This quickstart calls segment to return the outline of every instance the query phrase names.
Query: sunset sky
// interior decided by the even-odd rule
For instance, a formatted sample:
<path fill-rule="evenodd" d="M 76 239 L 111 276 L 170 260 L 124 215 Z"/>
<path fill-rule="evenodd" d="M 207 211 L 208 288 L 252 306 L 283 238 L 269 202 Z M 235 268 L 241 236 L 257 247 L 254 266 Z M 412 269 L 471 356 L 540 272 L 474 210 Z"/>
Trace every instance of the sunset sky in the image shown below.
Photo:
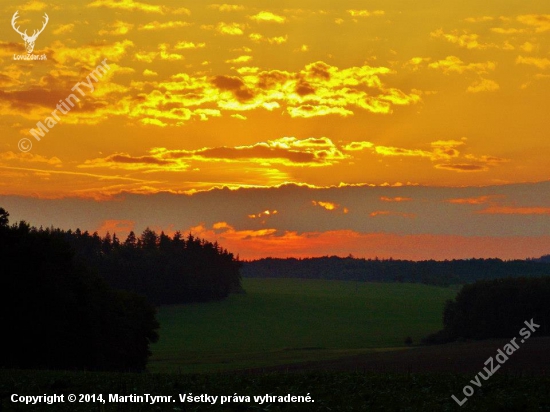
<path fill-rule="evenodd" d="M 190 231 L 222 245 L 243 258 L 332 255 L 424 259 L 485 257 L 524 258 L 550 253 L 550 135 L 549 131 L 550 61 L 550 8 L 547 0 L 454 1 L 350 0 L 238 1 L 230 4 L 201 1 L 106 0 L 7 2 L 0 4 L 0 205 L 10 211 L 12 222 L 23 218 L 32 224 L 127 235 L 131 229 L 139 233 L 148 225 L 161 232 Z M 106 72 L 39 141 L 28 132 L 52 113 L 103 60 L 110 67 Z M 47 25 L 37 38 L 33 54 L 47 56 L 47 60 L 30 61 L 14 60 L 14 55 L 27 55 L 24 42 L 10 24 L 17 10 L 19 31 L 30 33 L 42 27 L 44 12 L 50 17 Z"/>

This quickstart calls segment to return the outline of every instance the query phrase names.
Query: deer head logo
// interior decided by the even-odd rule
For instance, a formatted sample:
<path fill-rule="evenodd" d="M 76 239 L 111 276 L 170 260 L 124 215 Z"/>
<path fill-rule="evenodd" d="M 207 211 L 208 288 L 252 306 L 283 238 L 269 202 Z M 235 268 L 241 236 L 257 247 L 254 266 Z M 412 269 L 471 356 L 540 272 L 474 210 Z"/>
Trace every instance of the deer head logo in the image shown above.
<path fill-rule="evenodd" d="M 25 43 L 25 46 L 28 54 L 32 53 L 34 49 L 36 39 L 39 36 L 46 26 L 49 20 L 48 14 L 44 13 L 44 22 L 42 28 L 39 30 L 34 30 L 31 36 L 27 35 L 27 30 L 21 32 L 17 26 L 16 28 L 16 20 L 19 18 L 17 10 L 12 17 L 12 26 L 15 31 L 20 34 Z"/>

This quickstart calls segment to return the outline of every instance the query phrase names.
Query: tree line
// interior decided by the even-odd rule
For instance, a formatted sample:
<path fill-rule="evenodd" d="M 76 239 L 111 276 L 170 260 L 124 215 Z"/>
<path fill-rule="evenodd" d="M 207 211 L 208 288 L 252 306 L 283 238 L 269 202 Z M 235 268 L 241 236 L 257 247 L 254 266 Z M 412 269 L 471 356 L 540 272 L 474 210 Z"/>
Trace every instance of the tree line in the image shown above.
<path fill-rule="evenodd" d="M 171 237 L 148 228 L 138 237 L 132 231 L 123 242 L 114 234 L 101 237 L 96 233 L 48 228 L 36 228 L 23 221 L 9 225 L 9 212 L 0 207 L 0 263 L 2 268 L 0 295 L 3 311 L 6 349 L 2 352 L 0 367 L 120 370 L 143 370 L 150 355 L 149 345 L 157 341 L 159 326 L 154 305 L 209 301 L 224 299 L 230 292 L 241 291 L 240 262 L 233 254 L 217 245 L 189 234 L 185 239 L 179 231 Z"/>
<path fill-rule="evenodd" d="M 114 234 L 107 233 L 103 238 L 96 233 L 91 234 L 87 232 L 53 229 L 47 231 L 66 240 L 75 249 L 75 259 L 96 272 L 114 288 L 133 291 L 145 296 L 156 305 L 211 301 L 225 298 L 232 292 L 241 291 L 240 261 L 231 253 L 217 244 L 195 237 L 191 233 L 185 237 L 178 231 L 171 237 L 162 232 L 158 234 L 147 227 L 138 238 L 132 230 L 123 242 Z"/>
<path fill-rule="evenodd" d="M 442 286 L 471 283 L 481 279 L 492 279 L 524 276 L 529 277 L 550 275 L 550 261 L 544 258 L 538 259 L 516 260 L 505 261 L 500 259 L 470 259 L 437 261 L 433 260 L 417 261 L 386 259 L 358 259 L 351 256 L 344 258 L 335 256 L 299 259 L 293 258 L 282 259 L 272 258 L 266 258 L 253 261 L 244 262 L 241 272 L 243 277 L 275 278 L 294 278 L 340 280 L 367 282 L 396 282 L 419 283 Z"/>
<path fill-rule="evenodd" d="M 0 207 L 0 260 L 3 273 L 0 277 L 0 299 L 3 313 L 4 347 L 0 356 L 0 367 L 29 368 L 115 370 L 144 370 L 149 354 L 149 345 L 157 341 L 159 325 L 155 317 L 156 310 L 144 297 L 128 292 L 115 290 L 109 287 L 104 280 L 74 260 L 74 252 L 68 243 L 51 232 L 35 230 L 23 221 L 10 226 L 7 212 Z"/>

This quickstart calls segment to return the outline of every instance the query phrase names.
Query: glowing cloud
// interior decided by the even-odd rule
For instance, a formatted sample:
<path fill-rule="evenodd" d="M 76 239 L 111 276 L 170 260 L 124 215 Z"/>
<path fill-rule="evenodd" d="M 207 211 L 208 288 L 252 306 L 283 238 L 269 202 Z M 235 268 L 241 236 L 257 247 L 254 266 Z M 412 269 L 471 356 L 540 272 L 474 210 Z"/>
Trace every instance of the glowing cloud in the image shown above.
<path fill-rule="evenodd" d="M 247 216 L 251 219 L 257 219 L 261 218 L 268 217 L 278 214 L 278 211 L 276 210 L 265 210 L 265 211 L 255 214 L 251 214 Z"/>
<path fill-rule="evenodd" d="M 481 196 L 469 198 L 457 198 L 445 200 L 449 203 L 456 204 L 461 204 L 476 205 L 483 204 L 491 202 L 495 199 L 496 199 L 502 196 L 494 195 L 484 195 L 486 196 Z"/>
<path fill-rule="evenodd" d="M 461 74 L 468 71 L 472 71 L 479 74 L 484 74 L 490 71 L 494 71 L 496 67 L 496 63 L 491 61 L 483 63 L 472 63 L 466 64 L 459 58 L 455 56 L 447 56 L 446 59 L 431 63 L 429 65 L 430 68 L 442 70 L 445 74 L 456 73 Z"/>
<path fill-rule="evenodd" d="M 105 29 L 100 30 L 98 33 L 100 36 L 109 35 L 124 35 L 128 33 L 134 26 L 133 24 L 118 20 L 113 23 L 109 25 L 108 24 L 109 30 Z"/>
<path fill-rule="evenodd" d="M 547 69 L 550 65 L 550 59 L 546 58 L 527 57 L 519 56 L 516 59 L 516 64 L 532 65 L 540 69 Z"/>
<path fill-rule="evenodd" d="M 496 91 L 500 89 L 500 87 L 498 83 L 492 80 L 486 79 L 482 79 L 480 80 L 475 82 L 467 88 L 467 91 L 471 93 L 488 92 L 492 92 Z"/>
<path fill-rule="evenodd" d="M 528 15 L 521 15 L 517 17 L 518 21 L 524 24 L 535 27 L 536 32 L 539 33 L 545 32 L 550 30 L 550 14 L 542 15 L 544 14 L 530 14 Z"/>
<path fill-rule="evenodd" d="M 244 34 L 244 26 L 240 24 L 236 23 L 228 23 L 220 22 L 216 27 L 216 29 L 219 33 L 224 35 L 239 36 Z"/>
<path fill-rule="evenodd" d="M 412 198 L 408 197 L 389 197 L 383 196 L 379 198 L 381 199 L 379 200 L 386 202 L 401 202 L 412 201 Z"/>
<path fill-rule="evenodd" d="M 285 22 L 286 18 L 282 16 L 266 11 L 261 11 L 255 15 L 251 16 L 249 16 L 250 19 L 255 21 L 258 22 L 271 22 L 278 23 L 280 24 Z"/>
<path fill-rule="evenodd" d="M 336 203 L 325 201 L 317 201 L 313 200 L 312 203 L 315 207 L 316 206 L 320 207 L 328 211 L 335 211 L 341 209 L 343 214 L 347 214 L 350 210 L 346 207 L 340 207 L 342 206 Z"/>
<path fill-rule="evenodd" d="M 105 0 L 96 0 L 86 6 L 95 8 L 102 7 L 125 10 L 130 11 L 140 11 L 154 13 L 164 14 L 163 6 L 158 6 L 139 2 L 135 2 L 132 0 L 121 0 L 117 1 Z"/>
<path fill-rule="evenodd" d="M 139 30 L 145 30 L 152 31 L 170 29 L 185 27 L 189 26 L 191 24 L 186 22 L 180 21 L 174 21 L 162 22 L 155 21 L 148 23 L 139 27 Z"/>
<path fill-rule="evenodd" d="M 245 9 L 245 7 L 241 5 L 227 4 L 212 4 L 208 6 L 209 9 L 213 9 L 217 10 L 221 12 L 229 12 L 240 11 Z"/>
<path fill-rule="evenodd" d="M 364 10 L 351 9 L 346 11 L 353 17 L 362 17 L 381 16 L 385 14 L 386 13 L 382 10 L 376 10 L 372 11 Z"/>
<path fill-rule="evenodd" d="M 483 214 L 502 214 L 533 215 L 550 215 L 550 207 L 522 207 L 500 206 L 491 206 L 487 208 L 479 211 L 476 213 Z"/>

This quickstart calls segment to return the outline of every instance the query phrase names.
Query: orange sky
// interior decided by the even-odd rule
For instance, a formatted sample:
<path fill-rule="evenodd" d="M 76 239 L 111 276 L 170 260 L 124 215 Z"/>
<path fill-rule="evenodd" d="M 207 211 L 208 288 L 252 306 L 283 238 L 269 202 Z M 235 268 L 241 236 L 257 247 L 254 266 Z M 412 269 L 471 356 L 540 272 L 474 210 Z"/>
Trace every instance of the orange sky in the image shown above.
<path fill-rule="evenodd" d="M 0 202 L 12 204 L 12 216 L 39 224 L 81 225 L 92 231 L 106 227 L 110 221 L 140 230 L 148 224 L 164 229 L 196 230 L 217 237 L 251 256 L 263 248 L 261 238 L 276 237 L 271 254 L 288 255 L 295 251 L 293 232 L 306 245 L 299 254 L 329 254 L 329 248 L 316 241 L 338 230 L 343 239 L 354 232 L 348 248 L 360 255 L 374 255 L 376 247 L 367 240 L 374 233 L 384 233 L 393 245 L 391 252 L 415 257 L 413 232 L 392 224 L 376 224 L 376 231 L 357 222 L 377 220 L 415 222 L 414 236 L 444 236 L 464 254 L 481 249 L 511 257 L 518 236 L 525 240 L 520 253 L 527 253 L 532 244 L 550 246 L 539 230 L 549 228 L 550 202 L 528 182 L 543 182 L 549 180 L 547 100 L 550 90 L 550 17 L 546 0 L 523 2 L 504 0 L 487 4 L 469 0 L 458 2 L 321 0 L 212 2 L 180 1 L 86 0 L 77 4 L 67 1 L 3 1 L 0 39 Z M 332 187 L 345 200 L 352 188 L 386 187 L 436 187 L 443 191 L 437 201 L 428 200 L 434 216 L 444 212 L 457 187 L 505 187 L 506 197 L 497 188 L 477 195 L 486 206 L 475 214 L 486 223 L 476 237 L 509 236 L 506 247 L 497 240 L 472 249 L 452 236 L 475 236 L 458 230 L 436 233 L 429 216 L 421 217 L 415 207 L 427 192 L 393 193 L 376 203 L 348 205 L 320 197 L 314 191 Z M 181 204 L 205 204 L 199 194 L 225 187 L 238 190 L 230 199 L 243 210 L 243 217 L 196 207 L 186 222 L 130 218 L 129 194 L 149 196 L 160 204 L 163 192 L 181 196 Z M 301 210 L 288 198 L 252 207 L 253 188 L 275 188 L 292 183 L 299 186 L 305 198 Z M 25 44 L 10 22 L 18 10 L 17 28 L 29 34 L 42 27 L 45 12 L 50 20 L 37 39 L 33 53 L 47 60 L 24 61 L 15 56 L 26 55 Z M 65 199 L 67 220 L 45 219 L 38 211 L 46 199 Z M 38 141 L 30 130 L 55 118 L 51 112 L 73 94 L 74 107 L 59 116 Z M 99 201 L 112 205 L 92 220 L 80 218 L 78 202 Z M 324 218 L 335 222 L 329 230 L 324 223 L 301 229 L 294 221 L 310 219 L 311 210 L 324 211 Z M 512 218 L 516 227 L 539 228 L 494 235 L 490 225 L 508 225 Z M 21 199 L 34 199 L 36 209 L 22 215 Z M 94 81 L 88 76 L 103 62 L 107 64 Z M 211 229 L 216 223 L 228 225 L 224 231 Z M 277 210 L 276 219 L 262 213 Z M 469 214 L 459 216 L 467 227 Z M 80 83 L 81 95 L 73 88 Z"/>

